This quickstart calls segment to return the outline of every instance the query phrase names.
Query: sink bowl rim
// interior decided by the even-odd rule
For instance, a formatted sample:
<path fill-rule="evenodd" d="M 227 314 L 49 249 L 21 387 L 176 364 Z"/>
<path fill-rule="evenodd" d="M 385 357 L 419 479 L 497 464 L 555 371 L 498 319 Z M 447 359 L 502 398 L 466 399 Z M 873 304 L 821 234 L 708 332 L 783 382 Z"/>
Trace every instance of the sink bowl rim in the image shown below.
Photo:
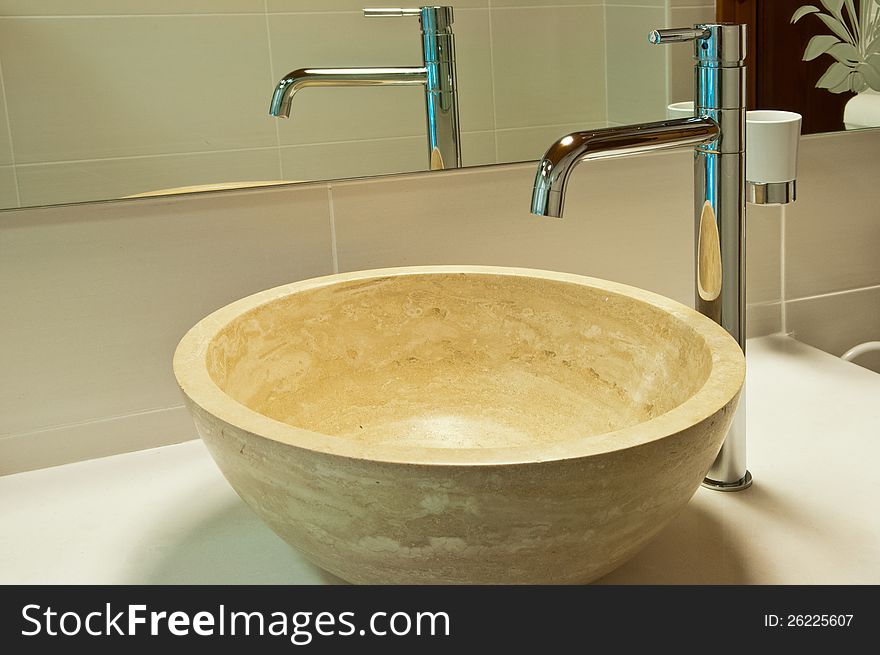
<path fill-rule="evenodd" d="M 333 274 L 289 283 L 244 297 L 213 312 L 194 325 L 179 342 L 173 357 L 173 368 L 179 387 L 190 402 L 221 421 L 255 436 L 293 447 L 347 458 L 410 465 L 511 465 L 570 459 L 606 454 L 647 444 L 679 433 L 711 417 L 735 399 L 743 386 L 745 375 L 745 359 L 739 346 L 723 327 L 689 307 L 661 295 L 628 285 L 588 276 L 529 268 L 467 265 L 439 265 L 375 269 Z M 216 335 L 238 317 L 258 307 L 300 292 L 352 281 L 400 276 L 458 274 L 529 277 L 590 287 L 631 298 L 666 312 L 701 336 L 712 353 L 712 367 L 704 384 L 680 405 L 652 419 L 614 431 L 544 444 L 479 448 L 443 448 L 389 444 L 367 445 L 342 437 L 320 433 L 290 425 L 259 413 L 231 397 L 212 380 L 206 364 L 207 349 Z"/>

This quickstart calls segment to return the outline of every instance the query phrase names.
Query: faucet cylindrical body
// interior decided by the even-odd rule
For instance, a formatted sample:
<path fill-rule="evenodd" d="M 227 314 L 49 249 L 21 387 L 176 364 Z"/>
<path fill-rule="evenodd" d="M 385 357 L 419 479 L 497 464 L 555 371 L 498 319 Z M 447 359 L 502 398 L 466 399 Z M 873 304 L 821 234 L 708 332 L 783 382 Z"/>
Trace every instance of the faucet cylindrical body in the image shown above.
<path fill-rule="evenodd" d="M 695 180 L 695 303 L 697 310 L 724 326 L 745 351 L 745 162 L 746 88 L 745 67 L 746 39 L 745 26 L 708 24 L 695 26 L 704 35 L 694 40 L 695 117 L 712 118 L 720 127 L 720 137 L 714 141 L 696 146 L 694 154 Z M 737 414 L 723 446 L 704 483 L 708 488 L 732 490 L 748 487 L 752 479 L 746 468 L 745 397 L 744 393 Z"/>
<path fill-rule="evenodd" d="M 429 166 L 431 170 L 461 167 L 459 114 L 458 109 L 454 36 L 452 31 L 453 11 L 449 6 L 422 7 L 420 14 L 423 58 L 426 75 L 425 101 L 426 105 L 426 123 L 429 152 Z"/>
<path fill-rule="evenodd" d="M 694 41 L 695 77 L 695 117 L 572 133 L 558 140 L 547 150 L 538 167 L 532 197 L 531 212 L 540 215 L 561 217 L 567 180 L 574 167 L 582 160 L 637 153 L 667 147 L 694 146 L 696 236 L 695 241 L 695 265 L 696 309 L 725 327 L 745 350 L 745 250 L 744 225 L 745 203 L 745 70 L 746 34 L 744 25 L 722 24 L 702 24 L 686 29 L 655 30 L 648 35 L 651 43 Z M 729 491 L 747 488 L 751 483 L 745 457 L 745 405 L 744 394 L 730 432 L 704 483 L 708 488 Z"/>
<path fill-rule="evenodd" d="M 701 225 L 704 230 L 707 224 L 702 219 L 707 203 L 714 215 L 721 252 L 722 280 L 717 294 L 709 292 L 696 280 L 696 308 L 723 326 L 743 347 L 745 343 L 743 300 L 744 274 L 744 254 L 741 247 L 744 231 L 745 176 L 745 31 L 740 25 L 702 25 L 708 36 L 694 40 L 695 78 L 695 116 L 713 119 L 720 127 L 719 139 L 695 147 L 695 199 L 697 275 L 701 269 L 700 261 Z"/>

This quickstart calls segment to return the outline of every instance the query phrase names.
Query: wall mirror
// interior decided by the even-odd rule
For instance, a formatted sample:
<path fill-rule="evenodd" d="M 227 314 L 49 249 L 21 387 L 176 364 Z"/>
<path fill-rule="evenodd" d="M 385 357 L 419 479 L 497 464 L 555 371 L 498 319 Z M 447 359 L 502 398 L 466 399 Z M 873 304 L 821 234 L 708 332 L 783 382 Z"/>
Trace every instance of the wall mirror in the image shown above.
<path fill-rule="evenodd" d="M 336 179 L 427 169 L 424 92 L 416 87 L 328 88 L 306 89 L 296 95 L 290 120 L 269 117 L 269 99 L 278 80 L 292 69 L 304 67 L 407 66 L 423 62 L 418 18 L 366 19 L 362 8 L 389 4 L 359 0 L 0 0 L 0 63 L 4 103 L 0 109 L 0 206 L 9 208 L 118 198 L 198 185 L 240 186 L 261 182 Z M 468 166 L 538 159 L 552 139 L 573 130 L 662 118 L 669 101 L 689 99 L 691 80 L 688 48 L 659 48 L 646 43 L 649 29 L 713 19 L 713 0 L 443 0 L 454 9 L 463 165 Z"/>
<path fill-rule="evenodd" d="M 353 0 L 0 0 L 0 208 L 26 207 L 178 192 L 182 188 L 225 188 L 267 183 L 347 178 L 427 169 L 424 90 L 414 87 L 308 88 L 297 94 L 291 118 L 283 121 L 267 115 L 272 90 L 288 71 L 302 67 L 413 66 L 423 61 L 418 18 L 367 19 L 362 9 L 388 3 Z M 648 30 L 715 20 L 715 0 L 444 0 L 454 11 L 462 164 L 470 166 L 538 159 L 551 140 L 570 131 L 665 118 L 667 104 L 692 98 L 692 73 L 688 46 L 657 48 L 646 42 Z M 876 90 L 877 56 L 866 51 L 855 61 L 846 37 L 860 18 L 864 49 L 871 50 L 865 32 L 877 28 L 878 0 L 818 0 L 793 27 L 789 20 L 802 1 L 719 0 L 718 10 L 725 19 L 752 23 L 754 40 L 763 25 L 797 34 L 780 43 L 797 59 L 756 72 L 753 81 L 773 89 L 780 70 L 803 76 L 802 84 L 814 90 L 806 66 L 825 68 L 841 59 L 851 90 L 844 94 L 815 90 L 837 102 Z M 774 36 L 757 43 L 760 62 L 775 62 Z M 769 96 L 759 99 L 763 106 L 807 112 Z M 809 39 L 818 34 L 832 35 L 811 48 L 809 62 L 802 59 Z M 843 129 L 842 120 L 817 129 Z M 838 29 L 819 13 L 843 24 Z"/>

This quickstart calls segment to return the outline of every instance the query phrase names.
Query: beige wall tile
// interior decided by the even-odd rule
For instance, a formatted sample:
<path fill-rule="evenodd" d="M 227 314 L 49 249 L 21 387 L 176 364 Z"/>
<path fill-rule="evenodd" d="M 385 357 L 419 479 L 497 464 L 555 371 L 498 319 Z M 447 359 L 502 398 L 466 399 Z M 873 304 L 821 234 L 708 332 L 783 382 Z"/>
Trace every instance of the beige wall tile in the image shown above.
<path fill-rule="evenodd" d="M 395 87 L 329 88 L 307 89 L 300 92 L 294 100 L 290 119 L 277 119 L 281 146 L 295 146 L 382 139 L 393 139 L 406 137 L 423 138 L 425 127 L 424 95 L 418 87 Z"/>
<path fill-rule="evenodd" d="M 838 356 L 857 344 L 869 341 L 880 341 L 880 285 L 866 289 L 832 294 L 786 302 L 786 327 L 798 340 Z M 880 373 L 880 354 L 871 354 L 859 359 L 860 364 Z"/>
<path fill-rule="evenodd" d="M 666 115 L 666 54 L 662 48 L 650 44 L 647 39 L 648 31 L 666 26 L 666 17 L 664 8 L 609 6 L 606 10 L 608 77 L 608 120 L 625 124 L 664 119 Z"/>
<path fill-rule="evenodd" d="M 339 267 L 343 271 L 402 265 L 469 263 L 524 266 L 587 274 L 645 287 L 691 304 L 693 293 L 693 258 L 692 171 L 690 153 L 680 152 L 637 158 L 610 160 L 581 165 L 570 182 L 565 220 L 536 217 L 528 212 L 535 168 L 532 164 L 454 173 L 415 176 L 374 183 L 343 183 L 332 187 Z M 629 192 L 636 183 L 641 190 L 637 195 Z"/>
<path fill-rule="evenodd" d="M 424 171 L 429 168 L 426 136 L 391 138 L 282 147 L 281 154 L 284 180 L 329 180 L 364 177 L 386 174 Z M 492 131 L 471 133 L 462 133 L 461 149 L 464 166 L 475 166 L 495 163 L 495 137 Z"/>
<path fill-rule="evenodd" d="M 532 7 L 539 7 L 569 5 L 599 5 L 603 4 L 603 0 L 489 0 L 489 3 L 492 8 L 517 7 L 529 6 Z"/>
<path fill-rule="evenodd" d="M 279 156 L 275 147 L 258 150 L 229 151 L 149 157 L 91 160 L 69 163 L 55 163 L 18 166 L 17 171 L 23 207 L 114 198 L 174 187 L 214 183 L 281 180 Z"/>
<path fill-rule="evenodd" d="M 494 129 L 495 125 L 493 92 L 495 88 L 490 45 L 490 10 L 472 10 L 455 11 L 456 69 L 458 80 L 461 129 L 465 131 L 477 131 Z"/>
<path fill-rule="evenodd" d="M 248 294 L 294 280 L 328 273 L 332 271 L 327 189 L 319 186 L 83 205 L 71 207 L 6 212 L 0 230 L 0 296 L 12 311 L 0 325 L 0 345 L 4 379 L 12 383 L 0 385 L 0 436 L 176 406 L 182 402 L 170 367 L 173 351 L 184 332 L 212 310 Z"/>
<path fill-rule="evenodd" d="M 0 476 L 79 461 L 161 446 L 198 438 L 193 421 L 185 407 L 181 406 L 171 408 L 134 414 L 58 428 L 0 437 Z"/>
<path fill-rule="evenodd" d="M 422 171 L 428 169 L 427 142 L 424 136 L 377 139 L 281 147 L 282 168 L 285 179 L 297 180 L 320 179 L 336 179 L 368 176 L 406 171 Z"/>
<path fill-rule="evenodd" d="M 16 187 L 16 179 L 15 172 L 12 166 L 0 166 L 0 209 L 4 208 L 15 207 L 19 205 L 18 197 Z"/>
<path fill-rule="evenodd" d="M 679 7 L 691 7 L 698 6 L 715 8 L 715 2 L 711 0 L 668 0 L 670 7 L 674 8 Z M 636 0 L 631 3 L 636 5 Z M 616 1 L 614 0 L 606 0 L 609 1 Z M 712 17 L 714 20 L 714 13 Z M 641 4 L 640 0 L 638 3 Z"/>
<path fill-rule="evenodd" d="M 786 292 L 789 299 L 880 284 L 880 257 L 877 250 L 880 243 L 880 204 L 877 197 L 877 182 L 880 178 L 880 130 L 859 131 L 807 137 L 802 140 L 799 158 L 798 201 L 786 208 Z"/>
<path fill-rule="evenodd" d="M 667 48 L 668 74 L 668 104 L 677 102 L 692 101 L 694 96 L 693 50 L 690 44 L 677 44 Z M 695 24 L 715 21 L 715 9 L 714 5 L 700 7 L 696 6 L 685 6 L 673 7 L 670 11 L 670 26 L 677 27 L 689 27 Z M 704 3 L 697 0 L 680 0 L 679 4 L 699 5 Z M 673 6 L 677 3 L 673 0 Z"/>
<path fill-rule="evenodd" d="M 462 134 L 462 141 L 461 145 L 463 166 L 478 166 L 496 163 L 497 159 L 496 154 L 496 141 L 494 131 L 485 131 L 483 132 L 467 132 Z"/>
<path fill-rule="evenodd" d="M 13 158 L 12 145 L 10 141 L 10 133 L 6 106 L 5 91 L 5 85 L 3 84 L 2 69 L 0 69 L 0 166 L 5 165 L 12 164 L 14 160 Z"/>
<path fill-rule="evenodd" d="M 215 150 L 276 145 L 275 127 L 266 114 L 270 81 L 265 17 L 254 15 L 210 15 L 98 18 L 11 18 L 0 21 L 0 48 L 8 108 L 16 151 L 16 163 L 22 163 Z M 248 43 L 248 48 L 229 47 L 235 43 Z"/>
<path fill-rule="evenodd" d="M 496 110 L 496 127 L 509 128 L 576 123 L 588 123 L 605 120 L 605 47 L 604 10 L 601 6 L 583 7 L 569 7 L 493 9 L 491 15 Z"/>
<path fill-rule="evenodd" d="M 270 13 L 285 12 L 339 11 L 346 11 L 361 12 L 363 7 L 378 7 L 387 6 L 377 1 L 370 2 L 366 0 L 268 0 L 267 6 Z M 490 0 L 444 0 L 443 5 L 459 8 L 488 7 Z M 403 2 L 403 6 L 421 6 L 417 3 L 410 5 Z M 389 6 L 399 6 L 399 4 L 385 3 Z"/>
<path fill-rule="evenodd" d="M 769 335 L 778 333 L 782 331 L 781 312 L 781 302 L 748 305 L 746 311 L 746 332 L 747 338 L 751 338 Z"/>
<path fill-rule="evenodd" d="M 264 0 L 82 0 L 0 0 L 0 16 L 93 15 L 169 14 L 198 13 L 219 13 L 264 12 Z"/>
<path fill-rule="evenodd" d="M 604 0 L 605 5 L 610 8 L 622 6 L 629 6 L 652 7 L 650 8 L 659 7 L 665 7 L 667 3 L 667 0 Z"/>
<path fill-rule="evenodd" d="M 747 277 L 746 288 L 748 303 L 764 303 L 781 300 L 781 252 L 782 212 L 779 206 L 765 206 L 747 205 L 746 228 L 747 245 L 746 243 L 747 260 L 746 273 Z"/>
<path fill-rule="evenodd" d="M 552 125 L 546 126 L 506 129 L 497 131 L 498 147 L 498 162 L 513 162 L 539 160 L 554 141 L 571 132 L 606 127 L 605 122 L 596 122 L 594 123 L 575 123 L 564 125 Z"/>

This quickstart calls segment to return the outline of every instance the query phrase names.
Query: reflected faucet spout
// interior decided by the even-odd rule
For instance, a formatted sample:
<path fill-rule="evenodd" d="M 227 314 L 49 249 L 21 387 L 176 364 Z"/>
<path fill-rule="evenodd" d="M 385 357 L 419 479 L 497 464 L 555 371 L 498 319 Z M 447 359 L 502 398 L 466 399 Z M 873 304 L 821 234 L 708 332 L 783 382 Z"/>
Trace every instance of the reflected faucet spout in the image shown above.
<path fill-rule="evenodd" d="M 301 89 L 308 87 L 351 86 L 383 86 L 420 85 L 424 88 L 426 127 L 428 146 L 428 165 L 431 170 L 461 167 L 460 134 L 454 36 L 452 31 L 453 11 L 452 6 L 424 6 L 419 8 L 368 8 L 363 10 L 365 18 L 378 18 L 418 16 L 420 21 L 423 61 L 423 66 L 395 67 L 302 68 L 290 72 L 277 84 L 272 96 L 269 112 L 272 116 L 286 118 L 290 115 L 293 95 Z"/>
<path fill-rule="evenodd" d="M 720 134 L 720 128 L 712 118 L 703 117 L 679 119 L 571 133 L 554 142 L 544 155 L 539 165 L 535 180 L 530 209 L 534 214 L 562 218 L 566 185 L 571 172 L 580 162 L 592 159 L 616 157 L 662 149 L 701 145 L 716 140 Z"/>
<path fill-rule="evenodd" d="M 427 68 L 423 67 L 381 67 L 327 68 L 301 68 L 290 72 L 278 83 L 272 97 L 269 112 L 273 117 L 289 118 L 294 94 L 301 89 L 309 87 L 375 86 L 398 85 L 427 85 Z"/>

